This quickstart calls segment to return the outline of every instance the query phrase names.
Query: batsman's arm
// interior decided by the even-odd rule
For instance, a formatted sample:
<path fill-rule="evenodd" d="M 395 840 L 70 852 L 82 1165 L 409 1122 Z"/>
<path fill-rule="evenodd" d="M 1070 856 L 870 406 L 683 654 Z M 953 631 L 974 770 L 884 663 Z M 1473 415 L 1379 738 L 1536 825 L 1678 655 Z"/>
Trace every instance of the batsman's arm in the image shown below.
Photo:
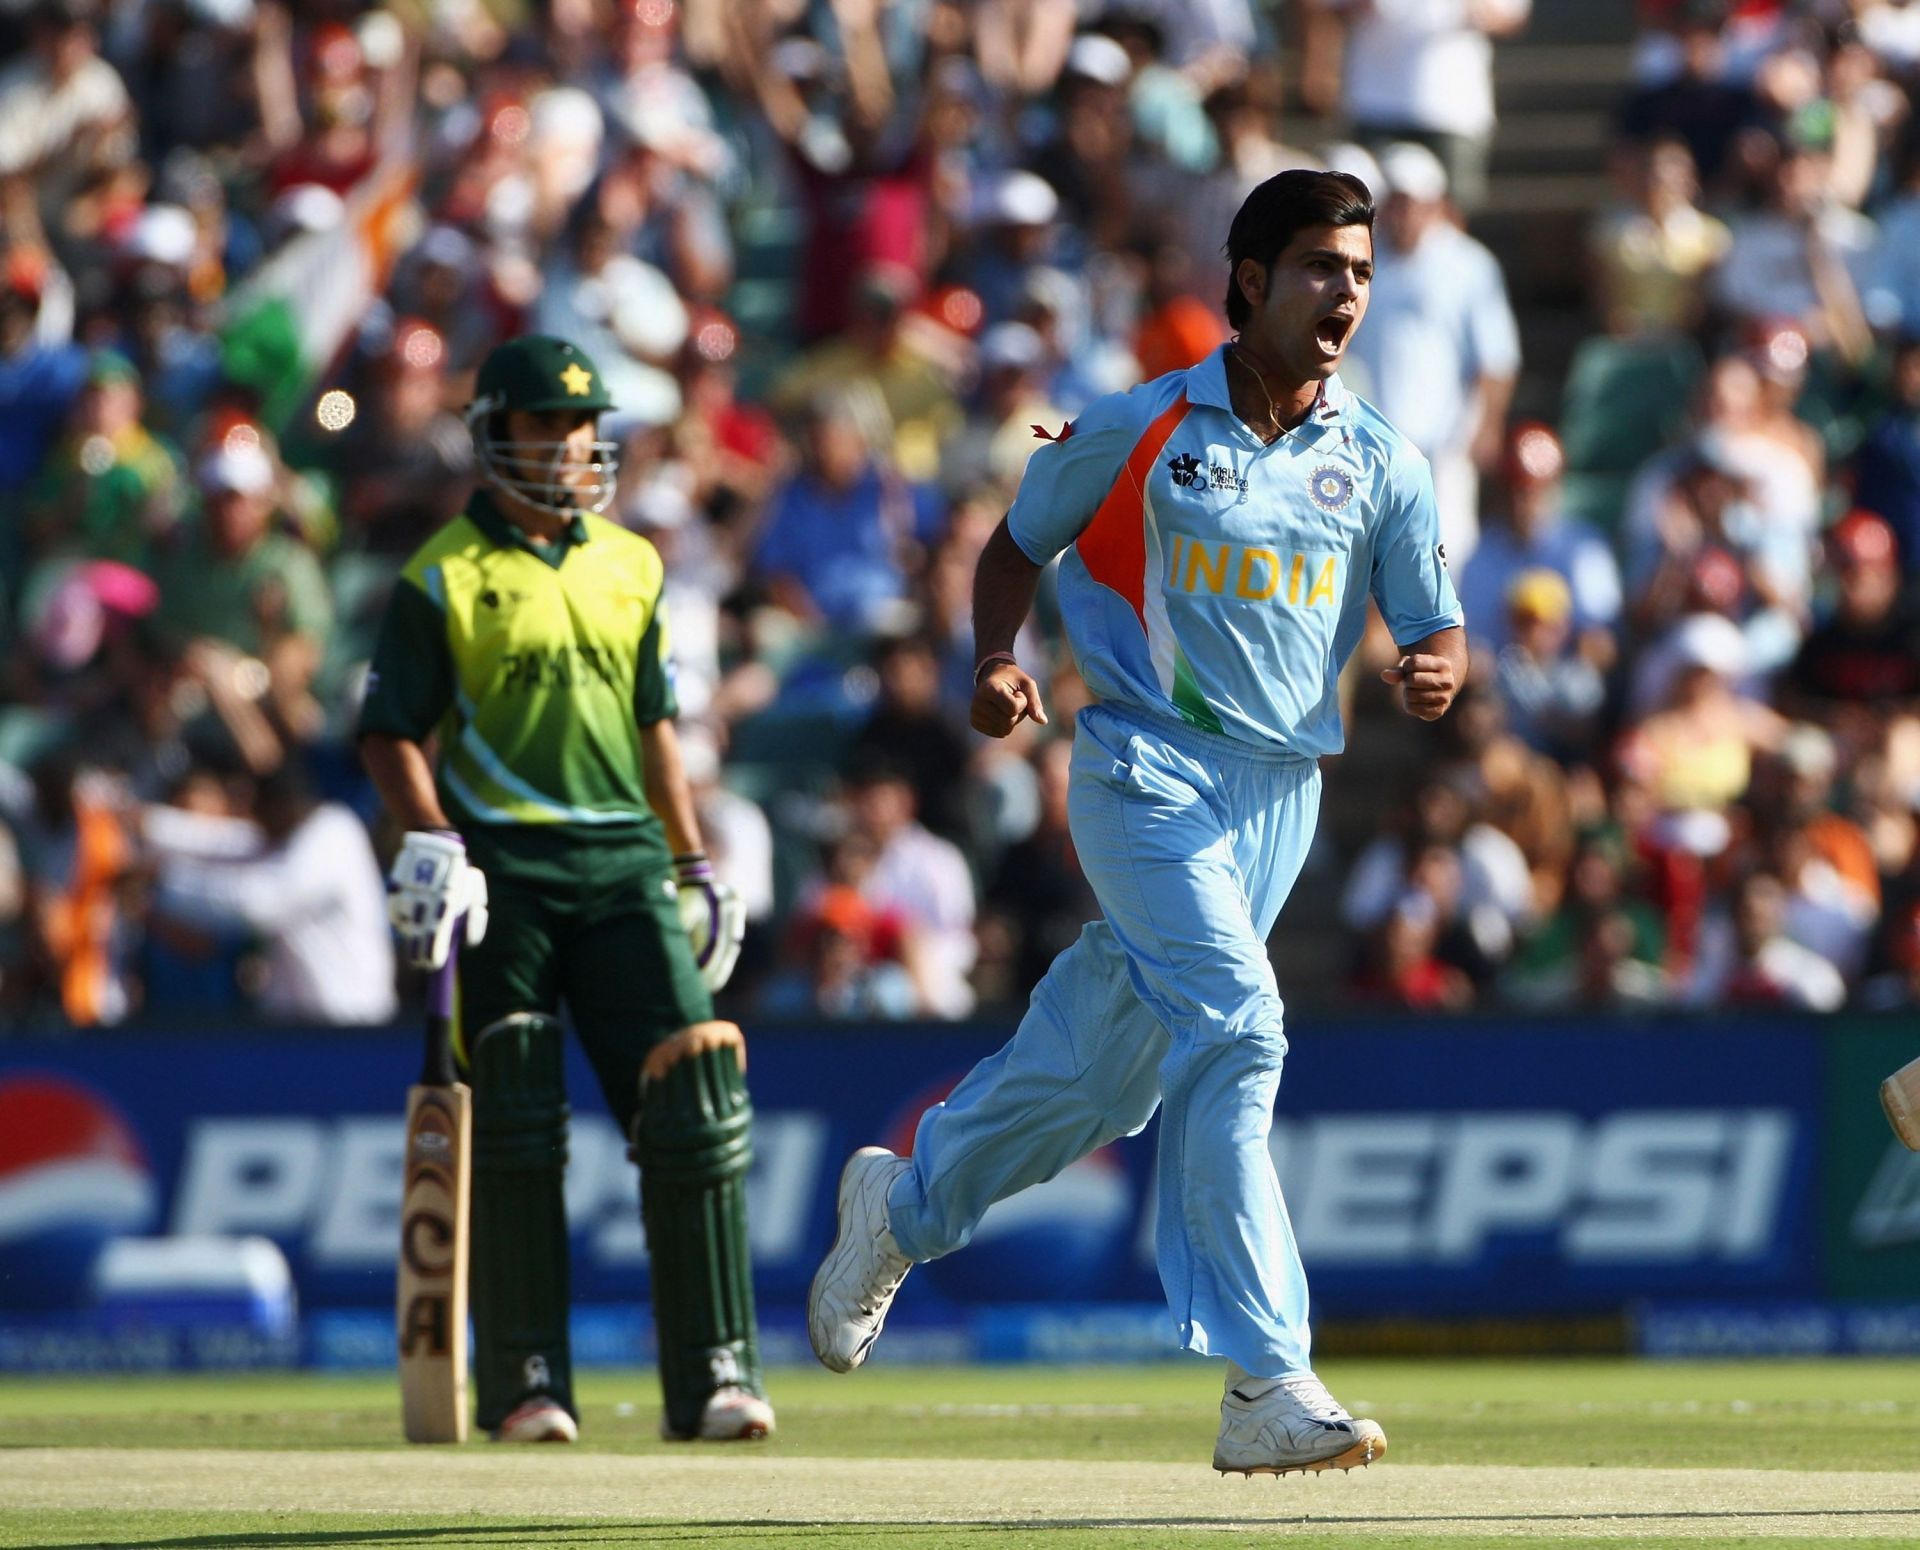
<path fill-rule="evenodd" d="M 362 762 L 391 816 L 407 831 L 455 830 L 439 801 L 430 764 L 420 743 L 390 734 L 362 733 L 359 745 Z"/>
<path fill-rule="evenodd" d="M 648 804 L 662 824 L 673 856 L 685 856 L 702 852 L 704 848 L 690 788 L 687 781 L 675 726 L 669 718 L 638 727 L 643 757 L 643 785 Z"/>
<path fill-rule="evenodd" d="M 1036 681 L 1014 660 L 1012 646 L 1030 611 L 1043 569 L 1027 557 L 1011 535 L 1004 518 L 983 548 L 974 578 L 973 607 L 977 677 L 970 718 L 974 729 L 994 737 L 1006 737 L 1021 720 L 1029 717 L 1043 726 L 1048 720 Z"/>

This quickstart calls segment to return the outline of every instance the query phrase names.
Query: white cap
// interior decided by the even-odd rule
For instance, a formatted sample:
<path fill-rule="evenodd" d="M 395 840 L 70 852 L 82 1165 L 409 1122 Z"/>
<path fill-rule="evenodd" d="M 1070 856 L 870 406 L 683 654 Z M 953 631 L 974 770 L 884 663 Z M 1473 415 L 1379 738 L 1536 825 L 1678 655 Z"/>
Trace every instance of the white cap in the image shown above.
<path fill-rule="evenodd" d="M 267 493 L 274 486 L 274 470 L 272 460 L 260 446 L 245 443 L 223 446 L 202 459 L 196 469 L 197 482 L 209 493 L 226 491 L 255 495 Z"/>
<path fill-rule="evenodd" d="M 1045 346 L 1040 334 L 1026 323 L 1004 322 L 991 327 L 982 338 L 979 349 L 980 363 L 983 370 L 1007 368 L 1031 370 L 1044 358 Z"/>
<path fill-rule="evenodd" d="M 1833 775 L 1837 767 L 1837 750 L 1833 737 L 1820 726 L 1806 721 L 1794 725 L 1783 739 L 1780 752 L 1783 762 L 1798 776 L 1827 778 Z"/>
<path fill-rule="evenodd" d="M 445 268 L 465 271 L 474 259 L 474 244 L 467 235 L 454 226 L 442 224 L 429 229 L 414 251 L 421 262 Z"/>
<path fill-rule="evenodd" d="M 231 30 L 239 30 L 252 22 L 256 13 L 255 0 L 188 0 L 187 9 L 194 19 L 205 25 Z"/>
<path fill-rule="evenodd" d="M 1723 615 L 1708 613 L 1690 615 L 1676 627 L 1672 636 L 1674 659 L 1683 667 L 1703 667 L 1725 678 L 1738 678 L 1746 670 L 1748 655 L 1745 638 L 1738 625 Z"/>
<path fill-rule="evenodd" d="M 186 266 L 190 261 L 197 242 L 197 227 L 191 214 L 184 208 L 169 204 L 154 204 L 142 210 L 126 241 L 131 255 L 141 260 L 177 268 Z"/>
<path fill-rule="evenodd" d="M 1321 155 L 1327 170 L 1349 174 L 1359 178 L 1377 200 L 1385 193 L 1386 183 L 1379 163 L 1369 151 L 1355 142 L 1336 142 L 1325 147 Z"/>
<path fill-rule="evenodd" d="M 1051 224 L 1059 212 L 1058 194 L 1045 179 L 1030 171 L 1014 170 L 1002 174 L 990 185 L 984 202 L 986 219 L 1002 225 L 1033 227 Z"/>
<path fill-rule="evenodd" d="M 1386 148 L 1379 158 L 1381 176 L 1387 191 L 1423 202 L 1432 202 L 1444 197 L 1448 188 L 1445 168 L 1432 151 L 1414 142 L 1398 142 Z"/>
<path fill-rule="evenodd" d="M 686 304 L 667 275 L 653 265 L 624 256 L 609 264 L 602 275 L 607 288 L 609 326 L 622 348 L 635 357 L 653 361 L 669 361 L 686 342 L 691 320 Z"/>
<path fill-rule="evenodd" d="M 345 215 L 345 203 L 337 192 L 321 184 L 305 183 L 290 187 L 274 201 L 268 213 L 268 223 L 283 238 L 296 233 L 327 231 L 339 225 Z"/>
<path fill-rule="evenodd" d="M 1132 61 L 1125 48 L 1115 40 L 1102 34 L 1088 33 L 1077 36 L 1069 49 L 1064 72 L 1078 75 L 1112 87 L 1122 86 L 1131 78 L 1133 71 Z"/>
<path fill-rule="evenodd" d="M 530 103 L 530 143 L 537 150 L 551 149 L 557 144 L 597 150 L 603 138 L 604 122 L 600 107 L 587 92 L 575 87 L 555 87 L 540 92 Z"/>

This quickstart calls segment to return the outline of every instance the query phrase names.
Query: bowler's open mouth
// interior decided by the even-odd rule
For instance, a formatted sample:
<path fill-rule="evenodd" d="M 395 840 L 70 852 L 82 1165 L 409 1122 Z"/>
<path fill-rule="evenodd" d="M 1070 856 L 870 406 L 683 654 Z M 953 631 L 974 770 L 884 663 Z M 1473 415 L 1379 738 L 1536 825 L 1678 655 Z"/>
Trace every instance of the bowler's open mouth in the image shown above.
<path fill-rule="evenodd" d="M 1316 340 L 1327 353 L 1338 353 L 1343 347 L 1351 331 L 1354 321 L 1351 314 L 1332 314 L 1322 319 L 1316 326 L 1314 331 Z"/>

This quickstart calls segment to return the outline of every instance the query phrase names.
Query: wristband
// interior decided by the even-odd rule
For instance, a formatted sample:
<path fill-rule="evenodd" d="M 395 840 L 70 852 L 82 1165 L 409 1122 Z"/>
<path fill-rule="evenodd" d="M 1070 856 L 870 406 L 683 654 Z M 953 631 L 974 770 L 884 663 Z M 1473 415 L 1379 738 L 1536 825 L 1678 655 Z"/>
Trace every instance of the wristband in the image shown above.
<path fill-rule="evenodd" d="M 973 683 L 977 688 L 984 673 L 990 668 L 1005 663 L 1017 665 L 1017 659 L 1011 651 L 1001 651 L 988 654 L 977 662 L 973 674 Z"/>

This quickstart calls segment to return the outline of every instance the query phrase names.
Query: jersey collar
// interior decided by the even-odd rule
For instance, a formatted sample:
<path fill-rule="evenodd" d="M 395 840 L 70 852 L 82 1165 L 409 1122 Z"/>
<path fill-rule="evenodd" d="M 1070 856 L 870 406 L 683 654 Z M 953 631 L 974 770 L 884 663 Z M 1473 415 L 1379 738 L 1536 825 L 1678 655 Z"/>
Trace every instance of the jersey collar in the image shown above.
<path fill-rule="evenodd" d="M 1185 372 L 1185 392 L 1189 403 L 1216 408 L 1230 414 L 1234 413 L 1226 378 L 1228 345 L 1223 345 Z M 1324 380 L 1301 430 L 1340 424 L 1346 415 L 1351 397 L 1336 373 Z"/>
<path fill-rule="evenodd" d="M 466 515 L 483 534 L 498 547 L 519 548 L 557 569 L 571 548 L 586 544 L 589 540 L 589 533 L 583 516 L 576 513 L 554 541 L 548 542 L 534 539 L 502 513 L 490 492 L 483 488 L 476 490 L 469 502 Z"/>

